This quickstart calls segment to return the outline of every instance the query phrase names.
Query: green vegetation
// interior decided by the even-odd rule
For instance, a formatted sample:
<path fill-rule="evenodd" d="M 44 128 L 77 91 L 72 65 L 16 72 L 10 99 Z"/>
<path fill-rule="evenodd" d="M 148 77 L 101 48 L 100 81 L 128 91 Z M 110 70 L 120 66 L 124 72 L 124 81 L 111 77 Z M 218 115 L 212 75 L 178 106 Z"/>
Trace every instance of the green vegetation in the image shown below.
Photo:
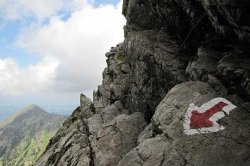
<path fill-rule="evenodd" d="M 0 166 L 32 166 L 45 150 L 49 142 L 50 138 L 52 138 L 55 134 L 58 129 L 62 124 L 66 118 L 66 116 L 57 115 L 48 113 L 40 107 L 35 105 L 31 105 L 16 113 L 4 121 L 0 125 Z"/>
<path fill-rule="evenodd" d="M 117 60 L 125 62 L 126 60 L 127 62 L 127 56 L 121 53 L 117 53 L 116 57 L 117 59 Z"/>
<path fill-rule="evenodd" d="M 30 166 L 34 164 L 35 162 L 41 155 L 44 151 L 49 142 L 50 138 L 51 138 L 54 136 L 55 132 L 48 132 L 42 131 L 39 135 L 31 138 L 27 138 L 23 139 L 19 145 L 14 149 L 12 151 L 8 156 L 3 156 L 4 159 L 0 160 L 0 166 L 10 166 Z"/>

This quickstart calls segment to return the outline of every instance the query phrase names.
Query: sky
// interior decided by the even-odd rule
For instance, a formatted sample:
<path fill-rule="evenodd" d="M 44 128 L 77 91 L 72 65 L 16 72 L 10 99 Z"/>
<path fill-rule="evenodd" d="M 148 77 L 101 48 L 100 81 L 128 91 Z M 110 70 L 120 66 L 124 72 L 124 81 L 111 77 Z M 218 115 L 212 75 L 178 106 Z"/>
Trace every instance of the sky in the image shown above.
<path fill-rule="evenodd" d="M 79 96 L 81 92 L 92 99 L 92 92 L 102 82 L 102 71 L 106 66 L 106 62 L 105 52 L 109 51 L 110 47 L 114 46 L 123 41 L 123 27 L 125 24 L 125 18 L 121 15 L 122 0 L 0 0 L 0 119 L 17 110 L 31 104 L 36 104 L 46 109 L 47 111 L 62 114 L 69 114 L 75 107 L 79 105 Z"/>

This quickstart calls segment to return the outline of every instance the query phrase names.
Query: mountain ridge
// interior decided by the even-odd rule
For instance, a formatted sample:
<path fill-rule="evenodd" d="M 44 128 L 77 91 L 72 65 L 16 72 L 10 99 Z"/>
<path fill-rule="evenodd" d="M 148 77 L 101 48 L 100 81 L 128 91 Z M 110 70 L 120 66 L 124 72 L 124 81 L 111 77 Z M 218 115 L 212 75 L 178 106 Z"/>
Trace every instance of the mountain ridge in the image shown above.
<path fill-rule="evenodd" d="M 17 117 L 30 111 L 39 110 L 45 112 L 46 112 L 46 111 L 37 105 L 36 104 L 32 104 L 26 107 L 21 110 L 14 113 L 5 119 L 1 121 L 0 122 L 0 128 L 4 127 L 4 126 L 9 124 L 10 123 Z"/>
<path fill-rule="evenodd" d="M 0 165 L 11 166 L 32 165 L 35 161 L 42 153 L 45 148 L 49 142 L 49 139 L 54 136 L 57 130 L 62 124 L 66 117 L 64 116 L 53 114 L 47 112 L 39 106 L 32 104 L 15 113 L 4 121 L 3 120 L 0 124 Z"/>

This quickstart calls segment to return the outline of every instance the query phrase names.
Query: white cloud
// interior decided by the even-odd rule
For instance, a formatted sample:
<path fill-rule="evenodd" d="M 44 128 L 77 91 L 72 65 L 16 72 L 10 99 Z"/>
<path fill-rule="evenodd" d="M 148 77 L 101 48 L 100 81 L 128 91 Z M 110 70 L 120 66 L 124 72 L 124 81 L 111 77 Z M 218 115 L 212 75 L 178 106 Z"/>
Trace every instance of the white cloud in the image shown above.
<path fill-rule="evenodd" d="M 47 87 L 52 85 L 54 83 L 50 81 L 53 80 L 55 72 L 56 69 L 58 64 L 55 60 L 50 57 L 45 57 L 42 61 L 35 65 L 30 65 L 29 67 L 25 68 L 20 68 L 13 59 L 0 59 L 0 71 L 1 75 L 0 80 L 0 94 L 5 94 L 14 95 L 23 94 L 42 93 Z"/>
<path fill-rule="evenodd" d="M 34 17 L 39 19 L 43 19 L 52 15 L 66 7 L 65 5 L 66 5 L 67 0 L 0 0 L 0 13 L 3 18 L 9 20 L 23 19 L 25 17 Z"/>
<path fill-rule="evenodd" d="M 46 25 L 34 25 L 28 28 L 23 29 L 17 41 L 17 45 L 31 53 L 41 56 L 42 61 L 37 64 L 23 68 L 19 67 L 14 61 L 10 59 L 0 60 L 0 72 L 1 76 L 0 81 L 0 93 L 19 94 L 31 92 L 34 93 L 40 93 L 51 92 L 56 93 L 60 92 L 67 93 L 80 93 L 82 90 L 88 92 L 99 84 L 101 83 L 101 73 L 106 65 L 104 53 L 108 51 L 110 47 L 122 42 L 123 38 L 123 25 L 125 24 L 125 20 L 121 14 L 121 2 L 116 6 L 108 5 L 95 8 L 84 0 L 74 0 L 73 2 L 71 15 L 66 21 L 55 15 L 51 17 L 49 23 Z M 5 72 L 4 76 L 1 75 Z M 78 4 L 80 3 L 82 7 Z"/>

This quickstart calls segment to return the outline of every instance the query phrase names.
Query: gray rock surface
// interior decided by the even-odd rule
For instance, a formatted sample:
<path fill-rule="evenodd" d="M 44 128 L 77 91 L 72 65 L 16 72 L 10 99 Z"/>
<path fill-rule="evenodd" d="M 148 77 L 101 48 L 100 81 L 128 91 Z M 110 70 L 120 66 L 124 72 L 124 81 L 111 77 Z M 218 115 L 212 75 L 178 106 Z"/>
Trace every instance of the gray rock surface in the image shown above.
<path fill-rule="evenodd" d="M 67 119 L 62 128 L 57 133 L 55 137 L 51 141 L 42 157 L 37 161 L 36 165 L 40 166 L 44 165 L 49 166 L 59 165 L 65 166 L 104 165 L 117 165 L 121 158 L 129 151 L 137 145 L 137 138 L 146 125 L 143 114 L 139 112 L 129 115 L 127 110 L 123 108 L 122 104 L 118 101 L 102 110 L 100 113 L 96 113 L 89 117 L 93 105 L 89 99 L 82 95 L 81 96 L 81 107 L 78 107 L 73 113 L 69 119 Z"/>
<path fill-rule="evenodd" d="M 137 144 L 140 144 L 147 139 L 149 139 L 155 136 L 154 135 L 153 126 L 151 122 L 149 125 L 144 128 L 144 129 L 140 134 L 137 141 Z"/>
<path fill-rule="evenodd" d="M 194 102 L 198 106 L 216 97 L 221 97 L 221 94 L 213 90 L 213 89 L 209 84 L 201 82 L 187 82 L 175 86 L 166 96 L 156 109 L 153 119 L 154 129 L 157 135 L 156 137 L 147 139 L 132 150 L 120 161 L 119 166 L 132 165 L 140 165 L 147 166 L 152 165 L 156 166 L 165 165 L 190 165 L 201 166 L 220 165 L 227 166 L 242 165 L 246 166 L 250 164 L 250 159 L 249 155 L 250 153 L 249 142 L 250 130 L 249 123 L 250 125 L 249 112 L 249 106 L 247 103 L 242 106 L 237 108 L 224 118 L 219 121 L 220 125 L 226 126 L 224 130 L 214 133 L 187 135 L 184 132 L 183 123 L 185 123 L 184 116 L 190 103 Z"/>
<path fill-rule="evenodd" d="M 90 145 L 88 127 L 86 123 L 81 117 L 81 110 L 79 106 L 73 113 L 70 118 L 67 119 L 64 123 L 62 127 L 57 133 L 51 140 L 46 150 L 46 151 L 38 161 L 36 164 L 36 166 L 46 165 L 47 166 L 61 165 L 62 166 L 86 166 L 91 165 L 91 153 L 92 153 Z"/>
<path fill-rule="evenodd" d="M 41 159 L 45 156 L 57 156 L 58 160 L 53 160 L 51 164 L 57 165 L 61 159 L 67 165 L 74 165 L 69 162 L 77 161 L 86 163 L 90 165 L 136 165 L 193 165 L 197 166 L 224 165 L 249 165 L 249 114 L 250 86 L 249 82 L 250 28 L 250 1 L 246 0 L 239 1 L 233 0 L 151 0 L 123 0 L 123 13 L 127 20 L 127 24 L 124 28 L 125 40 L 105 54 L 107 58 L 107 67 L 103 70 L 103 82 L 93 94 L 93 103 L 82 95 L 80 108 L 63 127 L 61 132 L 54 138 Z M 187 136 L 183 132 L 183 116 L 192 102 L 199 106 L 217 97 L 223 97 L 237 105 L 237 109 L 218 122 L 227 128 L 218 132 Z M 82 138 L 87 138 L 83 141 L 71 140 L 78 142 L 70 144 L 69 149 L 79 145 L 83 148 L 76 153 L 68 154 L 63 148 L 57 149 L 58 142 L 69 135 L 75 127 Z M 148 127 L 142 117 L 147 121 Z"/>
<path fill-rule="evenodd" d="M 125 115 L 125 114 L 118 116 L 109 123 L 104 124 L 100 130 L 98 132 L 96 137 L 91 139 L 93 150 L 95 152 L 94 165 L 100 166 L 105 165 L 117 165 L 122 157 L 133 148 L 136 146 L 138 136 L 143 129 L 146 125 L 146 123 L 143 117 L 142 113 L 138 112 L 130 115 Z"/>

